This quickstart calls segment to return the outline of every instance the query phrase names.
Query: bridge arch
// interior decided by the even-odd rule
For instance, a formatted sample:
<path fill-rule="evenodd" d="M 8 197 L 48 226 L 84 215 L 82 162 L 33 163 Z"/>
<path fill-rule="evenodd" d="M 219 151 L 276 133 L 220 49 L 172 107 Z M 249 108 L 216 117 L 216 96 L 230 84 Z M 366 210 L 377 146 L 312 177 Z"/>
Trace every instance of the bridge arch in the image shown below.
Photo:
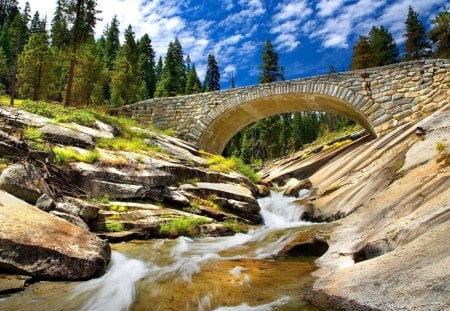
<path fill-rule="evenodd" d="M 166 98 L 153 98 L 120 108 L 118 113 L 132 116 L 143 122 L 163 129 L 172 128 L 181 137 L 208 151 L 221 153 L 227 142 L 241 129 L 252 122 L 271 115 L 297 111 L 330 111 L 349 117 L 357 122 L 373 135 L 381 135 L 401 125 L 415 120 L 448 104 L 450 96 L 450 59 L 431 59 L 405 62 L 381 67 L 325 75 L 213 92 Z"/>
<path fill-rule="evenodd" d="M 231 138 L 245 127 L 255 121 L 274 115 L 302 111 L 320 111 L 333 112 L 347 117 L 358 123 L 372 135 L 376 137 L 376 132 L 370 121 L 358 108 L 367 104 L 365 98 L 361 96 L 357 96 L 354 91 L 340 87 L 330 87 L 324 84 L 318 84 L 305 86 L 305 92 L 288 92 L 283 94 L 282 89 L 275 95 L 268 95 L 259 97 L 255 94 L 248 93 L 247 98 L 253 98 L 235 105 L 224 111 L 218 110 L 214 111 L 208 119 L 212 120 L 209 124 L 201 123 L 197 123 L 197 130 L 202 133 L 198 141 L 197 146 L 202 149 L 221 154 Z"/>

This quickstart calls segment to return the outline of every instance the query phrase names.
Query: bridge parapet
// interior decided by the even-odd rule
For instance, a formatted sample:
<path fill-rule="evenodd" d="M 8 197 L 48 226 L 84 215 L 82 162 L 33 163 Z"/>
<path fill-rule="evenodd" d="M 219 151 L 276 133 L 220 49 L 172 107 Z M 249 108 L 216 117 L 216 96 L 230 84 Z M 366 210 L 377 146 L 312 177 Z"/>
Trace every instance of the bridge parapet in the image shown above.
<path fill-rule="evenodd" d="M 356 71 L 337 73 L 220 91 L 182 96 L 150 99 L 124 107 L 134 117 L 141 121 L 163 129 L 172 128 L 179 136 L 197 144 L 201 148 L 214 152 L 221 153 L 227 142 L 241 129 L 252 122 L 271 115 L 304 110 L 332 111 L 352 118 L 374 135 L 381 135 L 398 126 L 419 118 L 448 104 L 450 96 L 450 67 L 449 60 L 436 59 L 430 60 L 413 61 Z"/>

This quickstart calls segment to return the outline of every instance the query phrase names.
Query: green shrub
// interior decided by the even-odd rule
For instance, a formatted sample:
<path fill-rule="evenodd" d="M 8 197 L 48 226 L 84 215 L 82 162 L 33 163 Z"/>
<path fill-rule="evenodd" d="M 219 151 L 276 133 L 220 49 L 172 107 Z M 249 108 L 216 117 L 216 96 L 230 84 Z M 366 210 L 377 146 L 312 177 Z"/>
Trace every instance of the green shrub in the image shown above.
<path fill-rule="evenodd" d="M 120 232 L 125 230 L 125 229 L 121 223 L 117 222 L 110 222 L 105 224 L 106 230 L 109 232 Z"/>
<path fill-rule="evenodd" d="M 196 226 L 204 224 L 209 221 L 205 218 L 188 218 L 182 217 L 184 218 L 178 218 L 170 220 L 160 225 L 159 231 L 161 235 L 168 236 L 192 235 L 194 230 Z"/>

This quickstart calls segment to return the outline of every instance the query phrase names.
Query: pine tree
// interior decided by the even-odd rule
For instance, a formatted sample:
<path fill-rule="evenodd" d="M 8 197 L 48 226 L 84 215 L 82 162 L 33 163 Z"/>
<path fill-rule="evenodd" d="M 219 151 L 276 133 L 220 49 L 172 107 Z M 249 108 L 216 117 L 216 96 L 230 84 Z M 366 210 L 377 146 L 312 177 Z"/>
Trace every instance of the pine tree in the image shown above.
<path fill-rule="evenodd" d="M 99 105 L 103 103 L 104 96 L 103 95 L 103 85 L 106 75 L 106 65 L 103 61 L 98 47 L 93 40 L 90 40 L 82 45 L 81 45 L 77 53 L 77 63 L 75 69 L 74 76 L 73 91 L 74 99 L 73 103 L 78 106 Z"/>
<path fill-rule="evenodd" d="M 18 4 L 17 0 L 1 0 L 0 3 L 0 29 L 6 23 L 13 20 L 19 12 Z"/>
<path fill-rule="evenodd" d="M 442 12 L 438 13 L 437 15 L 431 22 L 434 26 L 429 32 L 429 37 L 433 43 L 436 47 L 434 53 L 434 57 L 446 59 L 450 59 L 450 11 L 445 7 Z"/>
<path fill-rule="evenodd" d="M 262 63 L 260 66 L 260 70 L 259 83 L 267 83 L 274 82 L 281 76 L 280 69 L 278 62 L 278 55 L 271 44 L 270 40 L 266 40 L 263 47 L 262 56 Z"/>
<path fill-rule="evenodd" d="M 204 90 L 207 91 L 215 91 L 220 90 L 220 73 L 219 69 L 214 53 L 210 53 L 208 56 L 207 69 L 205 76 L 204 85 Z"/>
<path fill-rule="evenodd" d="M 54 47 L 58 49 L 62 49 L 69 46 L 69 37 L 68 22 L 65 13 L 66 7 L 65 0 L 57 0 L 55 12 L 53 18 L 51 25 L 51 43 L 52 47 Z"/>
<path fill-rule="evenodd" d="M 185 90 L 186 81 L 186 66 L 184 60 L 182 48 L 180 43 L 177 38 L 174 42 L 170 42 L 166 55 L 160 81 L 157 86 L 155 93 L 155 97 L 161 97 L 174 96 L 184 94 Z"/>
<path fill-rule="evenodd" d="M 5 90 L 5 85 L 3 84 L 7 76 L 8 67 L 7 60 L 6 56 L 2 47 L 0 45 L 0 95 L 4 95 L 3 94 Z"/>
<path fill-rule="evenodd" d="M 231 87 L 232 89 L 236 87 L 235 83 L 235 79 L 234 72 L 232 72 L 231 75 Z"/>
<path fill-rule="evenodd" d="M 125 41 L 118 54 L 115 61 L 111 79 L 111 103 L 116 106 L 128 105 L 142 99 L 146 91 L 146 86 L 140 75 L 138 63 L 138 53 L 137 45 L 135 41 L 134 32 L 130 24 L 124 33 Z"/>
<path fill-rule="evenodd" d="M 421 59 L 429 57 L 431 47 L 426 37 L 424 25 L 420 21 L 418 15 L 411 6 L 409 6 L 407 18 L 405 22 L 406 26 L 406 34 L 403 36 L 406 37 L 404 52 L 404 61 Z"/>
<path fill-rule="evenodd" d="M 76 60 L 76 56 L 78 49 L 82 43 L 86 42 L 89 38 L 93 38 L 96 21 L 96 14 L 98 13 L 95 8 L 97 4 L 95 0 L 69 0 L 66 7 L 68 20 L 72 25 L 70 32 L 70 41 L 71 49 L 68 73 L 68 77 L 66 87 L 64 99 L 64 106 L 70 106 L 72 101 L 72 94 L 74 75 Z"/>
<path fill-rule="evenodd" d="M 186 83 L 186 87 L 185 94 L 195 94 L 201 92 L 201 83 L 196 71 L 195 64 L 191 65 L 193 66 L 188 65 L 188 71 Z"/>
<path fill-rule="evenodd" d="M 28 39 L 29 33 L 28 24 L 30 17 L 29 12 L 30 10 L 28 1 L 26 4 L 23 13 L 17 14 L 10 26 L 9 31 L 11 57 L 11 63 L 10 90 L 10 105 L 13 106 L 16 93 L 17 81 L 17 75 L 18 59 L 21 52 Z"/>
<path fill-rule="evenodd" d="M 354 45 L 353 49 L 353 53 L 351 66 L 351 70 L 355 70 L 368 68 L 371 66 L 372 58 L 372 53 L 371 49 L 370 44 L 367 37 L 366 36 L 362 36 L 360 35 L 358 40 L 356 44 Z"/>
<path fill-rule="evenodd" d="M 371 56 L 372 60 L 371 62 L 371 66 L 382 66 L 392 64 L 398 62 L 399 52 L 396 44 L 392 36 L 388 30 L 383 26 L 379 28 L 373 26 L 369 33 L 369 40 L 371 52 Z"/>
<path fill-rule="evenodd" d="M 105 54 L 107 65 L 109 70 L 112 70 L 114 61 L 120 48 L 120 42 L 119 38 L 120 34 L 119 27 L 119 23 L 116 14 L 112 19 L 111 24 L 108 25 L 104 34 L 105 40 Z"/>
<path fill-rule="evenodd" d="M 53 76 L 52 59 L 48 44 L 48 38 L 46 33 L 40 33 L 38 32 L 31 35 L 28 42 L 25 46 L 23 51 L 20 55 L 18 61 L 18 78 L 20 82 L 20 93 L 23 97 L 30 98 L 36 101 L 41 99 L 46 98 L 52 86 Z"/>
<path fill-rule="evenodd" d="M 30 28 L 29 33 L 30 31 L 30 35 L 36 33 L 46 33 L 46 24 L 45 20 L 41 20 L 40 17 L 39 13 L 40 12 L 36 11 L 31 21 Z"/>
<path fill-rule="evenodd" d="M 156 75 L 156 85 L 158 85 L 161 80 L 163 71 L 163 61 L 162 56 L 160 56 L 157 64 L 156 67 L 155 71 Z"/>
<path fill-rule="evenodd" d="M 151 40 L 148 34 L 144 34 L 144 36 L 139 40 L 138 45 L 138 54 L 139 52 L 138 61 L 138 65 L 141 78 L 144 82 L 146 86 L 146 91 L 143 95 L 143 99 L 153 97 L 156 87 L 155 59 L 155 53 L 151 44 Z"/>

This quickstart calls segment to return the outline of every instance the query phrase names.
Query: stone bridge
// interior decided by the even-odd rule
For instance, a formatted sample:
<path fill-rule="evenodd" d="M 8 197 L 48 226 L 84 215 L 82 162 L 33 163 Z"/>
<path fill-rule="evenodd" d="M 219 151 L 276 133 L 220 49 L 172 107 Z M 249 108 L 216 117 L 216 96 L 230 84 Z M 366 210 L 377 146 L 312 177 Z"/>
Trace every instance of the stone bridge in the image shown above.
<path fill-rule="evenodd" d="M 121 108 L 121 113 L 130 115 L 143 122 L 163 129 L 172 128 L 178 136 L 196 144 L 201 149 L 220 154 L 233 136 L 246 126 L 255 121 L 273 115 L 298 111 L 323 111 L 334 112 L 349 117 L 357 122 L 374 136 L 381 135 L 398 126 L 419 118 L 448 104 L 450 96 L 450 60 L 436 59 L 432 60 L 413 61 L 362 70 L 330 74 L 312 77 L 213 92 L 166 98 L 156 98 L 143 101 Z"/>

